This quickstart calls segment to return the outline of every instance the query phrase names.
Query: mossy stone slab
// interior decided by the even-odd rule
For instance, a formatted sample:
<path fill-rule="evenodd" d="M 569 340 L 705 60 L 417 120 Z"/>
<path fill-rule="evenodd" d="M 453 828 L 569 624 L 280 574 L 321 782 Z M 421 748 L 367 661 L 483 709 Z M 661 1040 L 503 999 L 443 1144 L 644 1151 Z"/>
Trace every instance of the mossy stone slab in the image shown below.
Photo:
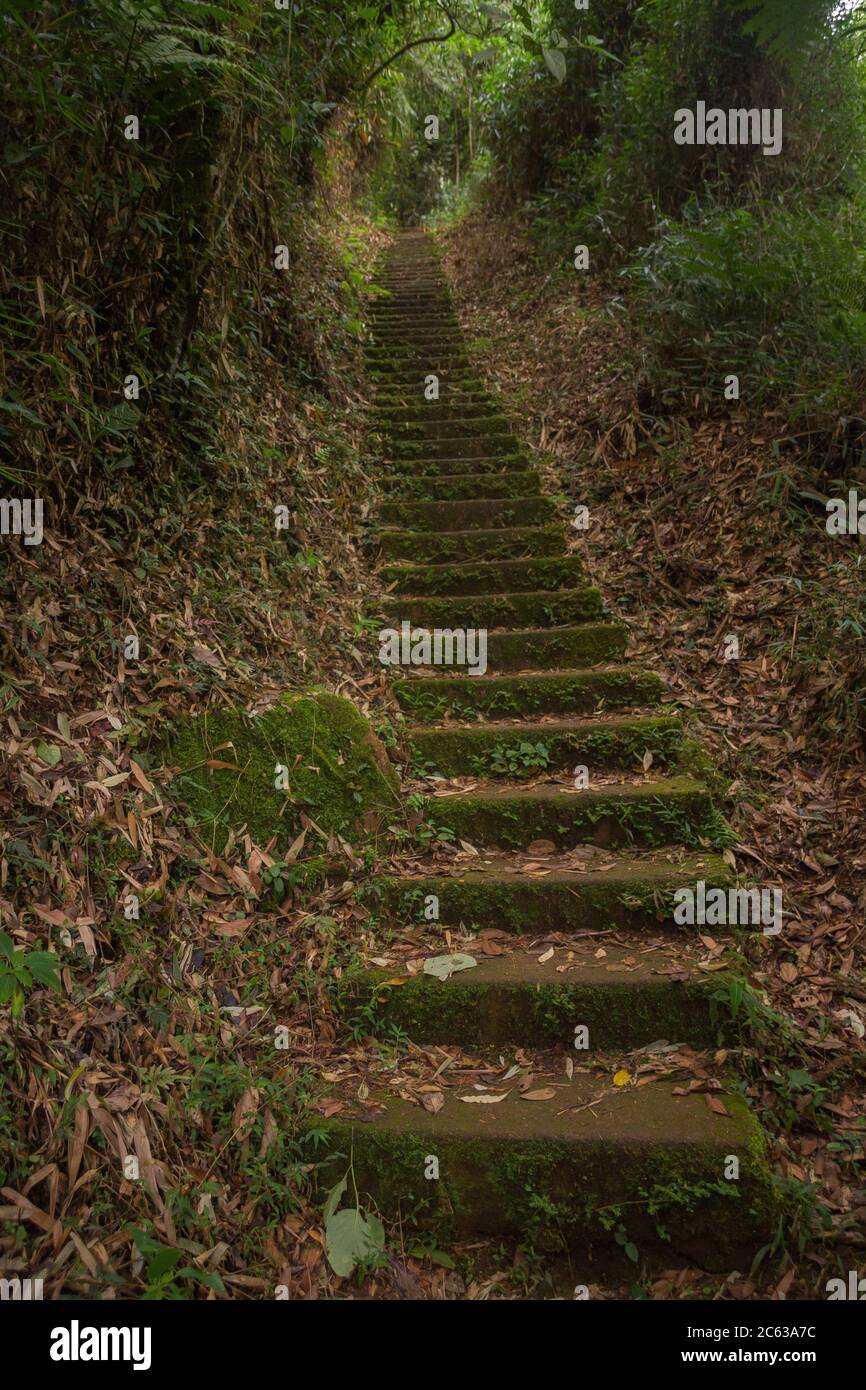
<path fill-rule="evenodd" d="M 371 1197 L 383 1214 L 400 1219 L 403 1228 L 429 1228 L 443 1241 L 480 1234 L 523 1237 L 539 1248 L 585 1250 L 611 1245 L 621 1225 L 643 1259 L 652 1254 L 691 1260 L 704 1269 L 728 1269 L 750 1258 L 767 1241 L 780 1214 L 760 1128 L 740 1096 L 721 1094 L 725 1114 L 712 1111 L 703 1095 L 675 1095 L 670 1080 L 617 1090 L 593 1077 L 576 1077 L 556 1085 L 554 1098 L 535 1103 L 525 1101 L 514 1082 L 495 1089 L 510 1093 L 498 1104 L 466 1104 L 460 1097 L 473 1091 L 448 1092 L 443 1108 L 434 1115 L 393 1095 L 371 1093 L 363 1122 L 346 1114 L 325 1123 L 328 1148 L 339 1152 L 335 1172 L 351 1152 L 355 1181 L 363 1202 Z M 731 1156 L 739 1160 L 739 1177 L 729 1178 Z M 431 1157 L 437 1160 L 438 1178 L 430 1181 Z"/>
<path fill-rule="evenodd" d="M 324 691 L 302 694 L 285 693 L 271 710 L 254 716 L 235 710 L 188 719 L 175 728 L 166 761 L 180 770 L 171 783 L 171 795 L 188 805 L 202 835 L 218 849 L 224 844 L 229 830 L 245 828 L 258 845 L 276 838 L 279 847 L 299 833 L 301 812 L 307 813 L 323 830 L 349 836 L 372 831 L 394 813 L 399 804 L 398 778 L 370 724 L 351 701 Z M 278 763 L 288 769 L 288 790 L 275 786 Z"/>

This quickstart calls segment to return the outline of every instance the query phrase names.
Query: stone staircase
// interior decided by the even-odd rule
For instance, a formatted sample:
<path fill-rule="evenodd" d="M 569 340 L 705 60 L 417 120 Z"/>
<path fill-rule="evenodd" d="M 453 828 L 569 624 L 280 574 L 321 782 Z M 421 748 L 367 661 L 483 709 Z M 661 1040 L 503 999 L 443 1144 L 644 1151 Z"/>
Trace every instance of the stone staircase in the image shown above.
<path fill-rule="evenodd" d="M 329 1144 L 351 1160 L 359 1193 L 405 1230 L 425 1230 L 439 1243 L 506 1235 L 596 1261 L 692 1263 L 708 1269 L 744 1268 L 778 1216 L 761 1131 L 740 1095 L 694 1084 L 694 1049 L 708 1048 L 697 1073 L 710 1078 L 721 1025 L 710 998 L 720 976 L 700 969 L 697 929 L 672 927 L 673 891 L 698 882 L 725 887 L 733 880 L 720 852 L 727 833 L 706 782 L 707 761 L 686 736 L 679 718 L 661 709 L 662 682 L 624 660 L 627 630 L 608 616 L 578 557 L 567 552 L 566 527 L 518 437 L 473 369 L 430 238 L 412 231 L 395 239 L 379 278 L 390 293 L 373 304 L 369 369 L 376 388 L 376 422 L 386 440 L 381 531 L 386 622 L 395 628 L 488 628 L 488 672 L 403 666 L 393 683 L 419 767 L 442 778 L 426 801 L 425 822 L 477 849 L 448 867 L 414 858 L 406 874 L 380 878 L 373 888 L 378 913 L 396 925 L 433 928 L 440 952 L 446 926 L 462 951 L 474 952 L 459 932 L 511 932 L 516 947 L 442 981 L 420 972 L 395 983 L 393 970 L 374 970 L 346 991 L 347 1012 L 365 1000 L 384 1038 L 398 1029 L 417 1047 L 459 1049 L 501 1064 L 502 1081 L 481 1092 L 470 1080 L 449 1087 L 446 1052 L 441 1109 L 412 1103 L 386 1086 L 327 1121 Z M 527 746 L 542 745 L 545 765 L 533 781 L 507 775 Z M 532 940 L 553 932 L 568 938 L 545 964 Z M 438 378 L 439 399 L 424 398 L 431 373 Z M 588 767 L 589 786 L 577 788 L 572 772 Z M 521 1082 L 552 1097 L 527 1101 Z M 505 1098 L 466 1104 L 468 1095 L 505 1094 Z M 521 1073 L 507 1079 L 516 1051 Z M 588 1049 L 575 1046 L 588 1029 Z"/>

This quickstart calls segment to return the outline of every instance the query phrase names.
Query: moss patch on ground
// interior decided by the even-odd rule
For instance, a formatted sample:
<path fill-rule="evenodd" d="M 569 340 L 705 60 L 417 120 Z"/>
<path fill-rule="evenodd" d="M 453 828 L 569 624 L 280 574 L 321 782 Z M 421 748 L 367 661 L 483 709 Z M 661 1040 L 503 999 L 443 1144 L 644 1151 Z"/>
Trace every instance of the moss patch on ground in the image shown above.
<path fill-rule="evenodd" d="M 188 805 L 204 837 L 219 850 L 232 830 L 246 829 L 258 845 L 275 838 L 280 846 L 300 832 L 303 811 L 325 831 L 350 836 L 375 830 L 399 806 L 398 780 L 383 747 L 362 714 L 348 699 L 324 692 L 299 695 L 285 693 L 273 708 L 254 717 L 235 709 L 186 720 L 173 731 L 166 762 L 179 769 L 171 783 L 171 795 Z M 277 786 L 277 765 L 286 768 L 288 787 Z"/>

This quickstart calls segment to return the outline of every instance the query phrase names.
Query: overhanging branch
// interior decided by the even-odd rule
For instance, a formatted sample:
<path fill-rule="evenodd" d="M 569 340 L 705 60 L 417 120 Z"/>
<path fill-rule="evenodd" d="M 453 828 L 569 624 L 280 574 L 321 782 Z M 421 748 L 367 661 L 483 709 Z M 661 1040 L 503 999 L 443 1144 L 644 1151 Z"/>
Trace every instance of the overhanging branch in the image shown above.
<path fill-rule="evenodd" d="M 448 18 L 450 28 L 446 33 L 425 36 L 409 42 L 387 58 L 374 69 L 363 82 L 358 91 L 363 95 L 375 79 L 382 71 L 405 53 L 418 46 L 435 42 L 443 42 L 450 38 L 455 32 L 457 27 L 455 20 L 446 6 L 437 0 L 438 6 Z"/>

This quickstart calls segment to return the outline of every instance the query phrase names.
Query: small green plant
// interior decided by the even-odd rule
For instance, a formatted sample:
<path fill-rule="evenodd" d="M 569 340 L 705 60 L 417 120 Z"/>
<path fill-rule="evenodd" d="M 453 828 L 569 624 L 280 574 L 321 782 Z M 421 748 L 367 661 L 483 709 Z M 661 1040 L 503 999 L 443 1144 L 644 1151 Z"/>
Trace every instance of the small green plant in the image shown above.
<path fill-rule="evenodd" d="M 334 1273 L 341 1277 L 347 1277 L 357 1270 L 363 1273 L 379 1268 L 385 1261 L 385 1234 L 381 1221 L 374 1215 L 363 1210 L 360 1205 L 351 1158 L 349 1169 L 328 1193 L 323 1212 L 325 1229 L 327 1258 Z M 355 1206 L 338 1209 L 341 1199 L 347 1188 L 350 1174 L 355 1192 Z"/>
<path fill-rule="evenodd" d="M 821 1234 L 829 1230 L 833 1225 L 831 1213 L 819 1201 L 819 1189 L 816 1183 L 804 1181 L 790 1175 L 785 1177 L 774 1175 L 773 1181 L 782 1198 L 782 1208 L 772 1239 L 756 1253 L 751 1269 L 752 1275 L 768 1256 L 797 1251 L 801 1257 L 808 1245 Z"/>
<path fill-rule="evenodd" d="M 523 741 L 517 745 L 500 745 L 493 749 L 489 756 L 489 770 L 500 775 L 517 776 L 530 774 L 535 769 L 543 770 L 549 768 L 551 764 L 550 752 L 543 742 L 534 743 Z M 483 764 L 476 770 L 483 771 Z"/>
<path fill-rule="evenodd" d="M 289 889 L 295 887 L 298 882 L 298 875 L 288 864 L 281 862 L 275 862 L 272 866 L 261 868 L 260 877 L 263 888 L 267 890 L 277 903 L 281 903 Z"/>
<path fill-rule="evenodd" d="M 146 1290 L 142 1296 L 143 1300 L 154 1301 L 183 1299 L 187 1296 L 177 1281 L 182 1280 L 191 1280 L 222 1294 L 226 1292 L 222 1279 L 216 1272 L 206 1272 L 187 1265 L 177 1268 L 186 1253 L 183 1249 L 161 1245 L 143 1229 L 132 1227 L 131 1232 L 136 1248 L 145 1261 Z"/>
<path fill-rule="evenodd" d="M 27 952 L 16 949 L 12 940 L 6 933 L 0 931 L 0 1006 L 11 1003 L 12 1019 L 19 1020 L 23 1013 L 26 994 L 35 984 L 45 986 L 59 992 L 61 987 L 59 976 L 57 972 L 57 958 L 53 953 L 39 951 Z"/>

